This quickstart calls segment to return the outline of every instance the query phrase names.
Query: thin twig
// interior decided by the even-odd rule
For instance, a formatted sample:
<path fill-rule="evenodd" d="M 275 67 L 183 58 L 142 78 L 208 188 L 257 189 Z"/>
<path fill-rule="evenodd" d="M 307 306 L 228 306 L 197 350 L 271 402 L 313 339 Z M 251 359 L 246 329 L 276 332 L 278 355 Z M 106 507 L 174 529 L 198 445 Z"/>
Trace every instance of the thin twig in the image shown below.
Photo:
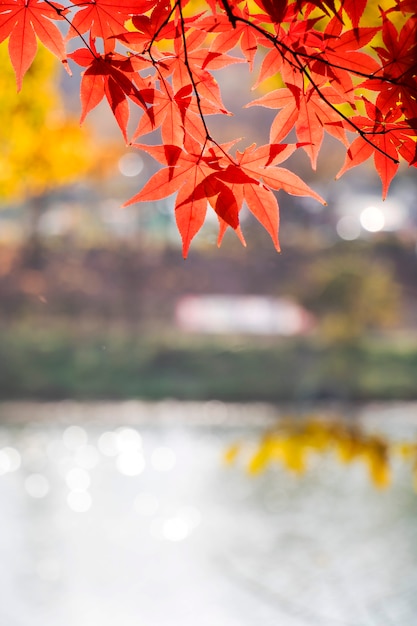
<path fill-rule="evenodd" d="M 184 61 L 196 99 L 198 110 L 204 129 L 206 135 L 206 139 L 202 149 L 201 156 L 202 156 L 208 140 L 215 145 L 216 145 L 231 162 L 233 165 L 235 163 L 231 156 L 212 138 L 208 128 L 202 108 L 201 99 L 194 76 L 189 63 L 186 38 L 185 33 L 185 24 L 182 9 L 181 0 L 177 2 L 180 14 L 181 30 L 184 52 Z"/>
<path fill-rule="evenodd" d="M 70 19 L 65 15 L 65 11 L 69 9 L 66 8 L 62 9 L 57 7 L 49 0 L 44 0 L 46 4 L 56 11 L 57 14 L 61 17 L 68 23 L 70 27 L 77 35 L 81 39 L 85 46 L 91 53 L 95 58 L 101 57 L 95 53 L 81 32 L 75 27 L 73 25 Z M 88 4 L 90 3 L 85 3 Z M 73 7 L 68 7 L 71 8 Z"/>
<path fill-rule="evenodd" d="M 234 24 L 241 22 L 257 31 L 270 41 L 271 41 L 276 49 L 281 55 L 281 57 L 291 64 L 293 68 L 297 70 L 304 75 L 313 88 L 327 106 L 335 112 L 356 132 L 369 144 L 376 150 L 398 165 L 399 161 L 387 153 L 372 142 L 367 135 L 372 134 L 364 131 L 334 105 L 329 100 L 323 93 L 320 87 L 312 77 L 309 71 L 301 61 L 300 57 L 312 60 L 320 60 L 328 65 L 328 66 L 349 71 L 345 68 L 336 66 L 327 60 L 316 56 L 312 56 L 305 53 L 295 51 L 281 41 L 278 41 L 277 36 L 270 33 L 256 24 L 245 18 L 233 14 L 230 6 L 227 0 L 222 0 L 223 5 L 229 9 L 224 9 L 230 20 L 229 11 L 233 16 Z M 285 58 L 285 55 L 282 49 L 293 57 L 294 61 L 292 62 Z M 371 76 L 363 74 L 358 74 L 368 78 Z M 383 76 L 378 78 L 383 81 Z M 392 82 L 387 79 L 386 82 Z"/>

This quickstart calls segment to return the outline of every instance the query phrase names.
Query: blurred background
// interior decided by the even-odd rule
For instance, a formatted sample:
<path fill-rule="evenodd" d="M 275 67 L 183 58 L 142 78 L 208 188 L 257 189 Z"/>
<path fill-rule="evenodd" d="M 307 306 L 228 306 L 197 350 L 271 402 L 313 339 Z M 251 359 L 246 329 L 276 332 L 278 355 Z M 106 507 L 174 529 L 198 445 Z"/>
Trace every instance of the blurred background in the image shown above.
<path fill-rule="evenodd" d="M 122 204 L 139 190 L 157 167 L 145 154 L 125 147 L 105 106 L 97 108 L 84 128 L 78 127 L 78 79 L 66 79 L 61 90 L 54 61 L 41 53 L 18 96 L 3 46 L 1 158 L 0 177 L 0 317 L 1 398 L 140 398 L 217 399 L 232 401 L 311 401 L 329 397 L 347 401 L 416 398 L 417 260 L 417 182 L 414 170 L 404 170 L 394 182 L 388 200 L 381 202 L 380 182 L 372 167 L 352 170 L 338 182 L 332 181 L 344 154 L 333 140 L 323 147 L 318 173 L 313 174 L 301 149 L 287 163 L 329 202 L 325 208 L 312 199 L 280 194 L 282 254 L 277 255 L 267 235 L 252 217 L 242 214 L 242 227 L 249 246 L 244 250 L 231 230 L 219 251 L 216 247 L 217 221 L 214 214 L 194 241 L 188 261 L 183 261 L 173 213 L 173 199 L 121 208 Z M 215 135 L 225 139 L 241 135 L 260 144 L 267 140 L 270 111 L 255 106 L 234 117 L 211 120 Z M 237 110 L 248 101 L 244 68 L 235 66 L 225 82 L 225 100 Z"/>
<path fill-rule="evenodd" d="M 248 246 L 245 250 L 231 231 L 217 250 L 217 219 L 208 220 L 184 262 L 173 214 L 173 199 L 120 208 L 156 170 L 156 164 L 141 153 L 126 147 L 105 107 L 99 106 L 80 129 L 77 78 L 60 83 L 59 69 L 41 50 L 18 96 L 4 45 L 1 53 L 0 206 L 0 493 L 3 529 L 0 535 L 0 622 L 11 626 L 182 625 L 236 626 L 275 625 L 409 626 L 417 613 L 416 502 L 409 473 L 415 458 L 417 379 L 417 178 L 414 171 L 402 169 L 385 203 L 373 164 L 350 171 L 338 182 L 332 181 L 344 154 L 332 139 L 323 148 L 317 173 L 313 174 L 301 149 L 285 165 L 294 170 L 328 201 L 325 208 L 310 199 L 280 194 L 282 254 L 277 255 L 268 236 L 249 214 L 242 214 L 242 226 Z M 313 459 L 308 475 L 299 481 L 300 468 L 268 470 L 256 479 L 248 478 L 244 463 L 226 469 L 221 460 L 226 447 L 241 439 L 255 450 L 264 433 L 290 412 L 296 421 L 311 414 L 347 421 L 383 436 L 381 441 L 408 441 L 408 463 L 393 461 L 391 490 L 376 492 L 362 463 L 341 467 L 333 458 Z M 210 120 L 214 135 L 226 140 L 239 134 L 262 145 L 267 140 L 270 111 L 253 107 L 232 118 Z M 235 110 L 249 100 L 243 68 L 235 67 L 224 82 L 224 103 Z"/>

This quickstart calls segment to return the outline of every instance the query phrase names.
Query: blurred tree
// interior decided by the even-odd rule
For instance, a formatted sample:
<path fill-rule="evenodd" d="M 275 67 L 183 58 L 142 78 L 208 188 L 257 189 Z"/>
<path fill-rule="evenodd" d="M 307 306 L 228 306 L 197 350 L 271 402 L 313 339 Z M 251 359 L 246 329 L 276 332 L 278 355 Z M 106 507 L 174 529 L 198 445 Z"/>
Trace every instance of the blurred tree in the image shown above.
<path fill-rule="evenodd" d="M 391 326 L 397 322 L 400 308 L 400 291 L 392 271 L 386 265 L 374 260 L 370 260 L 364 264 L 364 259 L 354 255 L 345 254 L 333 258 L 318 261 L 310 267 L 308 283 L 312 286 L 302 298 L 303 303 L 318 316 L 320 330 L 324 337 L 333 341 L 351 341 L 359 338 L 367 331 L 377 330 Z"/>
<path fill-rule="evenodd" d="M 81 128 L 77 120 L 66 113 L 58 88 L 57 74 L 59 67 L 55 59 L 41 48 L 33 64 L 27 74 L 27 78 L 20 94 L 16 93 L 15 79 L 13 70 L 7 61 L 8 57 L 7 47 L 3 43 L 0 47 L 0 61 L 2 69 L 0 76 L 0 88 L 2 95 L 0 102 L 0 114 L 2 121 L 0 129 L 0 196 L 1 200 L 18 199 L 40 196 L 52 188 L 70 183 L 92 171 L 97 153 L 88 128 Z"/>
<path fill-rule="evenodd" d="M 67 112 L 59 88 L 59 63 L 44 48 L 40 48 L 35 60 L 27 73 L 25 82 L 20 93 L 16 93 L 15 76 L 8 60 L 7 46 L 3 43 L 0 47 L 0 62 L 2 69 L 0 76 L 0 115 L 2 122 L 0 129 L 0 203 L 13 202 L 23 203 L 27 214 L 27 225 L 29 242 L 27 258 L 34 265 L 40 248 L 38 230 L 39 220 L 45 205 L 45 194 L 59 187 L 68 185 L 88 176 L 100 177 L 106 174 L 110 166 L 114 167 L 115 155 L 122 151 L 106 143 L 105 150 L 88 126 L 81 127 L 77 118 Z"/>

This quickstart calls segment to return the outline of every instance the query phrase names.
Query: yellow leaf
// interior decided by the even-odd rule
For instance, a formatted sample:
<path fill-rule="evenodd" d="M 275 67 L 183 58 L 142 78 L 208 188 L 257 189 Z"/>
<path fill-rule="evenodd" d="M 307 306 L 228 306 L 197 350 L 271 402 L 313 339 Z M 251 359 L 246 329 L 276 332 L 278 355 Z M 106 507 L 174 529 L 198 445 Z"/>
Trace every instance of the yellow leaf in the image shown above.
<path fill-rule="evenodd" d="M 241 448 L 240 444 L 237 444 L 237 443 L 232 445 L 225 451 L 224 456 L 224 460 L 226 464 L 232 464 L 236 460 L 237 456 L 239 453 Z"/>
<path fill-rule="evenodd" d="M 376 487 L 383 489 L 389 486 L 391 482 L 391 471 L 387 456 L 383 451 L 374 449 L 370 451 L 367 457 L 371 480 Z"/>

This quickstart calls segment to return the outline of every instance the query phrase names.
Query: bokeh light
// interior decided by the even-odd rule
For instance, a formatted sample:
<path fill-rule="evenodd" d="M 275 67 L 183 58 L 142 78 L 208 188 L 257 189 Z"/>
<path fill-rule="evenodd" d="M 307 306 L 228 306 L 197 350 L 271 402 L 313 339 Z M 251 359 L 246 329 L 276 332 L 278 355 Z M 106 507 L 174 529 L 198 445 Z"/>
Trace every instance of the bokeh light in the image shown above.
<path fill-rule="evenodd" d="M 140 450 L 142 447 L 142 439 L 140 433 L 136 430 L 128 427 L 124 427 L 116 430 L 116 436 L 117 448 L 119 452 L 124 452 L 132 450 Z"/>
<path fill-rule="evenodd" d="M 49 493 L 50 487 L 49 482 L 45 476 L 41 474 L 31 474 L 26 477 L 24 485 L 26 492 L 32 497 L 36 499 L 40 499 L 45 497 Z"/>
<path fill-rule="evenodd" d="M 356 239 L 360 236 L 361 229 L 358 219 L 354 217 L 349 215 L 345 215 L 339 219 L 336 225 L 336 229 L 338 236 L 342 239 L 346 241 L 352 241 Z"/>
<path fill-rule="evenodd" d="M 117 441 L 118 443 L 118 438 L 116 433 L 112 431 L 104 431 L 100 436 L 97 443 L 98 448 L 101 453 L 105 456 L 112 457 L 117 456 L 119 451 Z"/>
<path fill-rule="evenodd" d="M 14 447 L 6 446 L 0 450 L 0 475 L 4 474 L 18 470 L 21 464 L 21 456 L 19 452 Z"/>
<path fill-rule="evenodd" d="M 145 468 L 145 461 L 143 455 L 139 451 L 133 450 L 126 450 L 118 455 L 116 462 L 116 466 L 120 473 L 127 476 L 136 476 L 142 473 Z"/>
<path fill-rule="evenodd" d="M 118 164 L 119 170 L 122 175 L 126 177 L 133 177 L 138 175 L 143 170 L 144 164 L 142 157 L 138 154 L 134 153 L 129 153 L 124 155 L 119 159 Z"/>
<path fill-rule="evenodd" d="M 71 425 L 64 430 L 63 437 L 63 441 L 65 446 L 70 450 L 75 450 L 80 447 L 86 444 L 88 437 L 85 429 L 80 426 L 76 425 Z"/>
<path fill-rule="evenodd" d="M 360 217 L 360 222 L 363 228 L 369 232 L 375 233 L 380 231 L 384 229 L 385 223 L 385 217 L 383 211 L 379 207 L 371 205 L 367 207 L 361 212 Z"/>
<path fill-rule="evenodd" d="M 180 541 L 186 539 L 190 532 L 190 528 L 186 520 L 180 516 L 176 516 L 166 520 L 163 525 L 162 530 L 163 537 L 167 540 L 175 542 Z"/>

